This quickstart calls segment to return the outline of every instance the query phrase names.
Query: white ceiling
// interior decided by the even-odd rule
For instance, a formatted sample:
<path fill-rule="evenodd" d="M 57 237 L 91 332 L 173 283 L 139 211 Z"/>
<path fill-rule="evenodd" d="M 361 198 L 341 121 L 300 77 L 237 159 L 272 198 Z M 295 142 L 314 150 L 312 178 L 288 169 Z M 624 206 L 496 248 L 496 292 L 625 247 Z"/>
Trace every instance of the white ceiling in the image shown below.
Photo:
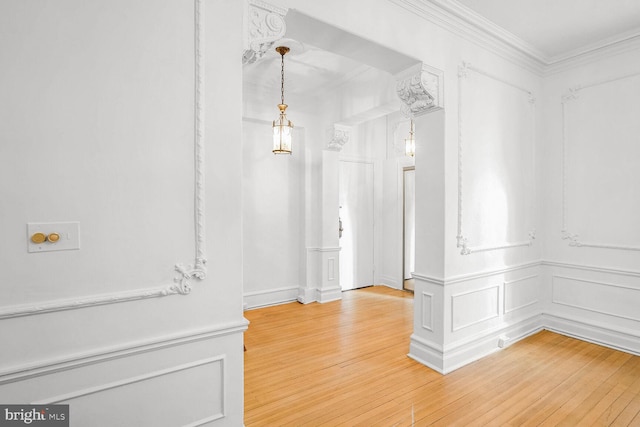
<path fill-rule="evenodd" d="M 459 4 L 469 9 L 518 37 L 534 47 L 550 59 L 565 57 L 574 52 L 598 47 L 616 41 L 640 35 L 640 0 L 457 0 Z M 456 0 L 447 0 L 450 3 L 456 3 Z"/>
<path fill-rule="evenodd" d="M 519 45 L 535 53 L 534 57 L 549 64 L 617 42 L 640 37 L 640 0 L 415 0 L 436 5 L 499 36 L 509 35 L 511 45 L 515 39 Z M 309 101 L 344 83 L 354 76 L 374 68 L 394 74 L 410 66 L 414 60 L 391 50 L 370 43 L 342 30 L 327 27 L 323 24 L 294 10 L 290 10 L 287 16 L 287 38 L 278 43 L 291 47 L 291 52 L 285 56 L 285 101 L 292 101 L 298 96 Z M 280 55 L 272 49 L 262 60 L 244 66 L 243 73 L 246 94 L 253 100 L 260 98 L 275 103 L 280 99 Z M 398 69 L 385 69 L 392 65 Z M 304 44 L 296 40 L 305 40 Z"/>

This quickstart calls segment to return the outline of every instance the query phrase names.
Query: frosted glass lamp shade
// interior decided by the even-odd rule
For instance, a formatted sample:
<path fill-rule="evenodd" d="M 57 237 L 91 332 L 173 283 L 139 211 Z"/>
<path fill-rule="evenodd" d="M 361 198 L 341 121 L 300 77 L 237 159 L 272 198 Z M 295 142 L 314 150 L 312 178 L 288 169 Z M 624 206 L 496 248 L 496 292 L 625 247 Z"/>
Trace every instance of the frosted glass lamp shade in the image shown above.
<path fill-rule="evenodd" d="M 278 118 L 273 121 L 273 154 L 291 154 L 292 150 L 292 136 L 293 124 L 287 118 L 285 112 L 287 105 L 283 104 L 279 104 L 280 114 Z"/>

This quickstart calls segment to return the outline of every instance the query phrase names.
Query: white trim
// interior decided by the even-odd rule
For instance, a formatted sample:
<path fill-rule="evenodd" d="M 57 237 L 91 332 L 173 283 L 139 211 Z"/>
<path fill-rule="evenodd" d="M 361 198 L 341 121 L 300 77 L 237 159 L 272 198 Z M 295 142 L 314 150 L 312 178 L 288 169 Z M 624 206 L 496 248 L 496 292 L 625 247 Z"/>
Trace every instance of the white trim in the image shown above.
<path fill-rule="evenodd" d="M 473 253 L 484 252 L 532 246 L 535 239 L 536 232 L 535 228 L 528 232 L 528 239 L 517 242 L 505 242 L 491 246 L 478 246 L 472 247 L 463 232 L 463 128 L 463 82 L 468 76 L 468 72 L 472 71 L 480 75 L 498 82 L 522 92 L 528 97 L 528 101 L 532 108 L 531 117 L 532 124 L 531 143 L 531 153 L 532 171 L 536 171 L 535 156 L 535 97 L 532 91 L 526 89 L 495 75 L 490 72 L 477 68 L 466 62 L 462 62 L 458 69 L 458 172 L 457 176 L 458 182 L 457 188 L 458 192 L 457 205 L 458 208 L 456 245 L 460 250 L 460 255 L 469 255 Z M 536 190 L 534 190 L 532 197 L 536 198 Z"/>
<path fill-rule="evenodd" d="M 426 292 L 422 292 L 421 317 L 421 325 L 423 329 L 433 332 L 434 317 L 434 313 L 433 300 L 434 294 Z M 427 299 L 428 297 L 429 314 L 430 314 L 428 324 L 425 320 L 425 313 L 424 309 L 427 304 Z"/>
<path fill-rule="evenodd" d="M 535 304 L 539 303 L 539 299 L 536 299 L 528 303 L 515 307 L 507 309 L 507 293 L 508 285 L 512 285 L 516 283 L 525 281 L 527 280 L 539 278 L 538 274 L 532 275 L 524 277 L 509 281 L 504 281 L 503 284 L 504 291 L 503 304 L 503 313 L 506 314 L 528 307 Z"/>
<path fill-rule="evenodd" d="M 192 286 L 189 282 L 193 277 L 203 281 L 207 274 L 205 248 L 205 241 L 206 237 L 205 230 L 205 200 L 206 196 L 205 187 L 205 159 L 204 155 L 205 145 L 205 95 L 204 78 L 205 74 L 204 45 L 205 36 L 204 19 L 204 0 L 195 0 L 195 6 L 195 138 L 194 142 L 195 162 L 195 198 L 194 202 L 195 220 L 195 244 L 196 254 L 194 264 L 187 266 L 180 263 L 175 265 L 175 269 L 178 274 L 174 279 L 175 284 L 167 288 L 167 294 L 189 294 Z"/>
<path fill-rule="evenodd" d="M 609 283 L 567 276 L 553 275 L 551 278 L 552 292 L 551 299 L 551 303 L 570 307 L 605 315 L 630 320 L 636 322 L 640 322 L 640 317 L 635 318 L 618 314 L 614 312 L 609 312 L 567 302 L 563 302 L 556 300 L 555 295 L 556 283 L 554 279 L 558 278 L 559 279 L 571 280 L 573 281 L 612 287 L 630 290 L 640 292 L 640 288 L 629 286 Z"/>
<path fill-rule="evenodd" d="M 578 99 L 582 90 L 591 88 L 638 76 L 640 72 L 633 73 L 599 80 L 590 83 L 579 85 L 569 88 L 567 92 L 561 98 L 562 132 L 562 148 L 561 152 L 562 156 L 561 169 L 562 190 L 561 213 L 561 240 L 567 240 L 569 246 L 575 248 L 584 247 L 632 251 L 640 251 L 640 246 L 610 244 L 606 243 L 588 242 L 581 241 L 579 234 L 569 232 L 568 228 L 567 211 L 568 213 L 567 198 L 568 152 L 569 136 L 568 125 L 566 117 L 566 105 L 570 102 Z"/>
<path fill-rule="evenodd" d="M 620 328 L 612 329 L 611 327 L 602 325 L 592 321 L 586 323 L 582 320 L 570 316 L 554 314 L 544 313 L 542 323 L 547 330 L 582 340 L 611 348 L 617 350 L 640 356 L 640 336 L 637 330 L 624 330 Z"/>
<path fill-rule="evenodd" d="M 248 328 L 248 322 L 244 319 L 237 322 L 219 325 L 214 327 L 183 332 L 150 340 L 140 341 L 127 344 L 100 349 L 89 352 L 72 354 L 57 358 L 47 359 L 34 363 L 11 367 L 0 372 L 0 385 L 24 380 L 100 363 L 176 346 L 233 334 L 243 333 Z"/>
<path fill-rule="evenodd" d="M 441 286 L 450 285 L 467 281 L 493 276 L 524 269 L 539 267 L 542 265 L 542 261 L 535 261 L 516 265 L 493 270 L 487 270 L 479 272 L 454 276 L 447 278 L 438 278 L 425 275 L 415 272 L 412 273 L 413 278 L 419 280 L 429 283 Z"/>
<path fill-rule="evenodd" d="M 551 261 L 543 260 L 542 265 L 553 267 L 577 269 L 587 271 L 628 276 L 640 278 L 640 271 L 627 270 L 623 270 L 615 268 L 607 267 L 590 266 L 560 262 Z"/>
<path fill-rule="evenodd" d="M 492 22 L 470 9 L 452 0 L 388 0 L 398 6 L 450 32 L 495 54 L 529 70 L 540 76 L 546 76 L 593 61 L 636 49 L 640 44 L 640 32 L 636 29 L 581 47 L 559 55 L 549 56 L 517 36 Z"/>
<path fill-rule="evenodd" d="M 451 332 L 456 332 L 461 330 L 484 322 L 493 319 L 500 317 L 500 309 L 499 305 L 500 297 L 500 286 L 495 285 L 456 294 L 450 296 L 451 308 Z M 455 320 L 456 310 L 454 306 L 456 297 L 457 298 L 486 291 L 496 289 L 495 312 L 483 318 L 458 326 L 454 326 Z"/>
<path fill-rule="evenodd" d="M 283 304 L 286 303 L 296 301 L 299 294 L 299 287 L 295 286 L 290 287 L 285 287 L 244 293 L 243 298 L 244 300 L 245 310 L 250 310 L 263 307 Z"/>
<path fill-rule="evenodd" d="M 65 402 L 82 397 L 121 387 L 186 370 L 218 362 L 220 366 L 221 394 L 220 398 L 221 412 L 206 419 L 211 421 L 224 418 L 226 413 L 225 394 L 226 396 L 225 373 L 225 355 L 221 355 L 184 364 L 165 369 L 155 371 L 92 387 L 87 388 L 64 394 L 51 397 L 31 403 L 35 405 L 46 405 L 57 404 L 61 402 Z M 202 425 L 201 419 L 199 424 L 194 425 Z"/>

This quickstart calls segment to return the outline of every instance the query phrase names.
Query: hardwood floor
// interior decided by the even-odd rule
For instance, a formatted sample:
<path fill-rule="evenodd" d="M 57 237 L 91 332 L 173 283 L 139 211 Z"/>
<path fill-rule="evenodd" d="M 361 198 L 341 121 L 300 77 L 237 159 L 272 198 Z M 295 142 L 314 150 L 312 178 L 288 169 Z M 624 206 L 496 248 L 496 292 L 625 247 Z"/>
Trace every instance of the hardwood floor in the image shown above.
<path fill-rule="evenodd" d="M 383 287 L 374 287 L 343 293 L 342 301 L 305 305 L 294 303 L 248 311 L 244 314 L 251 323 L 245 337 L 245 426 L 471 426 L 475 425 L 544 426 L 572 426 L 593 425 L 640 426 L 640 357 L 634 356 L 546 331 L 536 334 L 486 358 L 443 376 L 407 357 L 412 326 L 412 294 Z"/>

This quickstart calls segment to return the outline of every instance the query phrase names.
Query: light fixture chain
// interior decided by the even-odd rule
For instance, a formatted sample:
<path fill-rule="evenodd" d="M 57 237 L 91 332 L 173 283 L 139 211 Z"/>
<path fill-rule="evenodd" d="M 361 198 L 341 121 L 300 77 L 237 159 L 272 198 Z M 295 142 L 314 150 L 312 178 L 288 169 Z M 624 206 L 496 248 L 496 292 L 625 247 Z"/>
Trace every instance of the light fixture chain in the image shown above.
<path fill-rule="evenodd" d="M 284 54 L 281 54 L 281 104 L 284 104 Z"/>

